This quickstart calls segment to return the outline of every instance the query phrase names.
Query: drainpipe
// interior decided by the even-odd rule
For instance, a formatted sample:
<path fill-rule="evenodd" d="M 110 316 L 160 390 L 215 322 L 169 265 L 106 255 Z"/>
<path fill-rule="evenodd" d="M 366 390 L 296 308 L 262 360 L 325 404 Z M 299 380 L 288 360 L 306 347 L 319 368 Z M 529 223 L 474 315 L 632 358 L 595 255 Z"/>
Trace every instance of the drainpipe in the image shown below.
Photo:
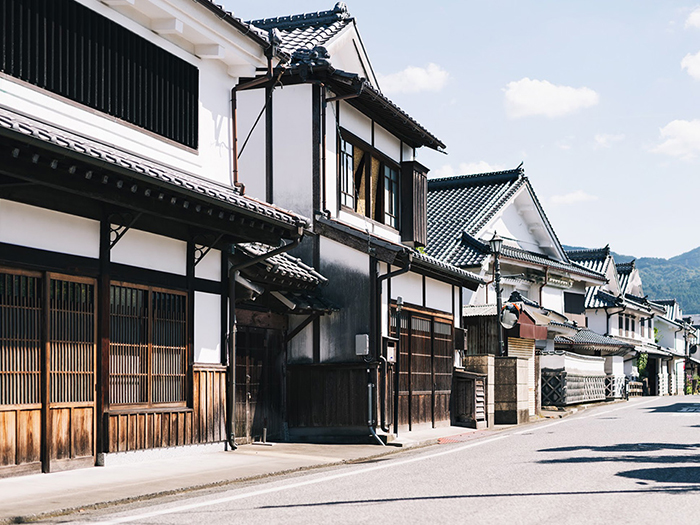
<path fill-rule="evenodd" d="M 382 382 L 383 388 L 380 394 L 381 402 L 381 429 L 385 432 L 390 432 L 386 420 L 386 388 L 388 372 L 388 364 L 381 352 L 381 330 L 376 328 L 375 341 L 375 348 L 376 354 L 382 363 Z M 382 290 L 382 283 L 386 280 L 407 273 L 411 270 L 413 254 L 411 251 L 406 251 L 408 261 L 405 267 L 399 269 L 393 272 L 389 272 L 380 276 L 375 275 L 377 284 L 377 304 L 374 314 L 378 320 L 381 318 Z M 398 388 L 395 388 L 394 397 L 394 404 L 395 424 L 398 411 Z M 372 425 L 370 423 L 370 430 L 374 433 Z M 398 326 L 400 341 L 400 322 Z M 397 345 L 397 364 L 399 358 Z M 397 433 L 396 423 L 393 431 Z M 380 327 L 379 323 L 377 323 L 376 327 Z"/>
<path fill-rule="evenodd" d="M 624 313 L 624 312 L 627 308 L 627 306 L 623 306 L 622 309 L 617 312 L 608 313 L 608 308 L 610 307 L 603 307 L 604 310 L 606 314 L 606 336 L 610 336 L 610 330 L 609 321 L 611 316 L 615 314 L 619 314 Z"/>
<path fill-rule="evenodd" d="M 300 244 L 303 234 L 303 226 L 297 226 L 297 233 L 292 242 L 279 247 L 269 252 L 253 258 L 242 263 L 236 264 L 229 258 L 231 265 L 228 271 L 229 279 L 228 354 L 227 383 L 227 403 L 226 407 L 227 415 L 226 421 L 227 427 L 227 441 L 232 450 L 236 450 L 237 446 L 235 442 L 235 403 L 236 399 L 235 392 L 236 342 L 237 323 L 236 314 L 236 299 L 235 286 L 236 278 L 242 269 L 249 267 L 276 255 L 287 252 Z"/>
<path fill-rule="evenodd" d="M 550 266 L 545 266 L 545 278 L 543 283 L 540 287 L 539 292 L 539 303 L 541 307 L 543 304 L 543 290 L 544 288 L 548 283 Z"/>

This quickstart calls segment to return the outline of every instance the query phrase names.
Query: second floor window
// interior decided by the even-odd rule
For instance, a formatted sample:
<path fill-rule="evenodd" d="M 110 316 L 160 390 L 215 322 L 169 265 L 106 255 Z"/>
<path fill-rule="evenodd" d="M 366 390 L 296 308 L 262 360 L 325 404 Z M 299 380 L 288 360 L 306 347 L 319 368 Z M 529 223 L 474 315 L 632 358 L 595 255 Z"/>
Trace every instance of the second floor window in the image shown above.
<path fill-rule="evenodd" d="M 340 197 L 341 205 L 355 209 L 355 179 L 354 174 L 355 170 L 353 145 L 347 141 L 341 138 L 340 141 Z"/>
<path fill-rule="evenodd" d="M 397 229 L 399 228 L 400 188 L 400 174 L 399 167 L 368 145 L 359 145 L 341 137 L 339 144 L 339 197 L 341 206 L 348 208 L 366 217 Z"/>
<path fill-rule="evenodd" d="M 384 166 L 384 223 L 398 229 L 399 195 L 399 171 L 389 166 Z"/>

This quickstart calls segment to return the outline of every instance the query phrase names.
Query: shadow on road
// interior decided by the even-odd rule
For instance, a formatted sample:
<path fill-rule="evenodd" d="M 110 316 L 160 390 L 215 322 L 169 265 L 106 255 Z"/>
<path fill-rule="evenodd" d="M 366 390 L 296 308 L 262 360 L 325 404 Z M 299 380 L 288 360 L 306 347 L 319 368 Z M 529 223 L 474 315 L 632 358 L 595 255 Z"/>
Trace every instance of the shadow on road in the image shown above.
<path fill-rule="evenodd" d="M 564 464 L 569 463 L 573 464 L 590 463 L 617 462 L 644 463 L 700 463 L 700 456 L 682 456 L 678 455 L 660 456 L 640 456 L 625 455 L 621 456 L 599 457 L 572 457 L 540 460 L 536 463 L 543 464 Z"/>
<path fill-rule="evenodd" d="M 700 450 L 700 444 L 686 444 L 664 443 L 630 443 L 626 444 L 622 443 L 620 444 L 605 446 L 574 446 L 540 449 L 539 452 L 567 452 L 589 450 L 595 452 L 643 452 L 669 450 Z"/>
<path fill-rule="evenodd" d="M 622 490 L 587 491 L 568 491 L 505 493 L 492 493 L 428 496 L 385 498 L 354 500 L 328 501 L 323 502 L 260 506 L 259 509 L 299 508 L 310 507 L 383 503 L 420 501 L 445 500 L 473 499 L 482 498 L 536 497 L 567 496 L 587 496 L 599 494 L 606 495 L 619 494 L 670 493 L 684 494 L 693 493 L 700 493 L 700 486 L 694 487 L 682 487 L 646 488 Z M 638 472 L 643 473 L 644 469 L 639 471 L 630 471 L 631 473 Z M 683 479 L 678 482 L 685 483 L 690 482 Z M 628 473 L 620 473 L 621 476 Z M 652 478 L 639 478 L 643 479 L 654 479 Z M 635 477 L 631 475 L 627 477 Z"/>
<path fill-rule="evenodd" d="M 650 412 L 673 413 L 700 413 L 700 403 L 674 403 L 676 404 L 662 406 L 650 407 L 644 407 L 643 409 Z"/>
<path fill-rule="evenodd" d="M 664 467 L 662 468 L 642 469 L 620 472 L 616 475 L 623 477 L 643 480 L 648 481 L 652 481 L 668 483 L 691 483 L 696 484 L 700 483 L 700 467 Z"/>

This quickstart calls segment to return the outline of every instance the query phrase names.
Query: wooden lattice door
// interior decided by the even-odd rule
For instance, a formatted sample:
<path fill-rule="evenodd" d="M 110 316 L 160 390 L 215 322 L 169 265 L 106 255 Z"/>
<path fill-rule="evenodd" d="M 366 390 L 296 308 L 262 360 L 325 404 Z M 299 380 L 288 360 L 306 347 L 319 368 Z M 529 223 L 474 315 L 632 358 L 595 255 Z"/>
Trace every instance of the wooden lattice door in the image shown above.
<path fill-rule="evenodd" d="M 46 445 L 48 461 L 44 461 L 44 471 L 52 471 L 94 464 L 95 450 L 95 366 L 96 359 L 95 280 L 48 275 L 48 346 L 46 359 L 48 376 L 48 405 Z"/>
<path fill-rule="evenodd" d="M 95 321 L 95 280 L 48 274 L 0 269 L 0 476 L 38 470 L 49 471 L 94 464 L 95 452 L 95 358 L 96 344 Z"/>

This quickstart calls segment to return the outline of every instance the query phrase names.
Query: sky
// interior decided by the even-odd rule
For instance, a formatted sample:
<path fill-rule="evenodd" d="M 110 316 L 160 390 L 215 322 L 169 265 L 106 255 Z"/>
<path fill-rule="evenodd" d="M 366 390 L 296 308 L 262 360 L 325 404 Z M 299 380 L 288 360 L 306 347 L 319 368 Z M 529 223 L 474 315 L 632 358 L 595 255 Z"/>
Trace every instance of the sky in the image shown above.
<path fill-rule="evenodd" d="M 489 1 L 475 0 L 418 2 L 412 1 L 351 0 L 346 4 L 355 18 L 382 92 L 448 145 L 446 155 L 422 148 L 417 158 L 431 169 L 431 177 L 512 169 L 521 163 L 562 244 L 598 248 L 609 244 L 614 251 L 639 257 L 672 257 L 700 246 L 700 238 L 695 227 L 700 195 L 700 4 L 671 0 Z M 225 7 L 244 20 L 333 9 L 333 0 L 224 0 Z"/>

